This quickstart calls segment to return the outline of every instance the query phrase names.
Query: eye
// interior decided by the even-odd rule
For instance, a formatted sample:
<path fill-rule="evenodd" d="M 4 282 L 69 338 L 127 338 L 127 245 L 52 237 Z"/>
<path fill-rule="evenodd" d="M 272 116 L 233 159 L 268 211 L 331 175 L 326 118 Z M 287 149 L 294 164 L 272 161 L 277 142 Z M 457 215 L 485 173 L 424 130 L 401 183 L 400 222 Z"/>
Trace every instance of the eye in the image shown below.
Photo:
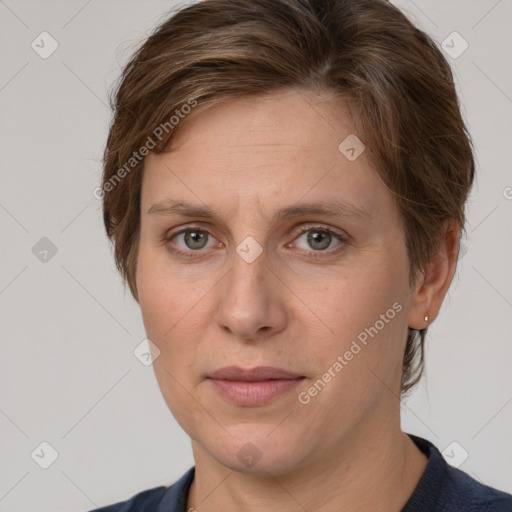
<path fill-rule="evenodd" d="M 305 250 L 310 250 L 312 249 L 316 252 L 326 251 L 331 246 L 333 242 L 337 242 L 336 247 L 346 240 L 344 236 L 328 228 L 320 226 L 315 226 L 313 227 L 308 227 L 302 228 L 293 245 Z"/>
<path fill-rule="evenodd" d="M 179 256 L 187 258 L 197 258 L 208 255 L 210 251 L 203 250 L 215 247 L 222 247 L 223 244 L 215 239 L 208 230 L 199 227 L 189 226 L 175 233 L 169 235 L 165 237 L 164 241 L 168 251 Z M 307 252 L 308 258 L 312 258 L 321 257 L 321 253 L 325 251 L 328 254 L 335 252 L 338 247 L 348 240 L 346 236 L 331 229 L 323 226 L 303 226 L 295 236 L 292 243 L 287 244 L 287 247 L 296 247 Z M 334 243 L 334 250 L 327 250 L 333 247 Z"/>
<path fill-rule="evenodd" d="M 166 240 L 168 250 L 177 254 L 190 257 L 196 257 L 195 253 L 199 252 L 203 249 L 219 245 L 218 241 L 215 245 L 215 239 L 209 232 L 204 229 L 190 226 L 171 235 Z"/>

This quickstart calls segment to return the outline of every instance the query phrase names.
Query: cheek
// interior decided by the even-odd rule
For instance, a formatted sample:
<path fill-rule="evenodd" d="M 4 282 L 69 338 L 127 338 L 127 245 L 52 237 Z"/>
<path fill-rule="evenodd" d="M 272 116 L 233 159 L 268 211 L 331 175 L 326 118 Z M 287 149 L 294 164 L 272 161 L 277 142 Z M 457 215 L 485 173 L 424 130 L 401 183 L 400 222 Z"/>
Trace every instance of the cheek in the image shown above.
<path fill-rule="evenodd" d="M 181 321 L 186 317 L 187 307 L 185 299 L 191 295 L 183 293 L 182 289 L 174 284 L 168 274 L 168 270 L 155 256 L 155 252 L 141 246 L 138 256 L 137 275 L 137 286 L 142 317 L 147 337 L 160 349 L 160 355 L 155 364 L 155 372 L 158 366 L 163 366 L 174 375 L 176 370 L 171 362 L 176 361 L 176 355 L 186 346 L 183 339 L 181 344 L 178 334 Z"/>
<path fill-rule="evenodd" d="M 204 335 L 212 316 L 211 305 L 208 299 L 208 292 L 215 283 L 214 277 L 208 276 L 194 279 L 185 272 L 173 269 L 164 251 L 141 245 L 139 252 L 139 263 L 137 269 L 137 283 L 139 294 L 139 303 L 147 336 L 161 350 L 155 372 L 161 367 L 160 375 L 168 380 L 162 372 L 164 368 L 178 380 L 179 384 L 189 387 L 195 385 L 198 378 L 198 370 L 194 365 L 201 360 L 200 348 Z M 168 386 L 176 387 L 170 378 Z"/>
<path fill-rule="evenodd" d="M 352 267 L 349 272 L 343 274 L 335 273 L 317 282 L 315 287 L 305 282 L 301 287 L 300 281 L 294 285 L 297 295 L 305 298 L 304 302 L 308 307 L 310 320 L 309 325 L 319 331 L 324 331 L 323 346 L 328 346 L 336 340 L 337 348 L 341 347 L 371 326 L 378 322 L 382 315 L 390 322 L 385 323 L 387 332 L 392 323 L 396 324 L 396 311 L 398 307 L 392 308 L 395 302 L 401 303 L 403 295 L 403 288 L 400 284 L 402 277 L 386 271 L 372 272 L 367 268 L 379 268 L 378 264 L 368 263 L 366 269 L 356 269 Z M 391 309 L 386 317 L 386 312 Z"/>
<path fill-rule="evenodd" d="M 194 380 L 194 370 L 196 339 L 200 339 L 200 329 L 190 320 L 193 316 L 194 293 L 189 290 L 183 293 L 183 284 L 177 283 L 167 269 L 152 254 L 141 249 L 139 253 L 139 264 L 137 270 L 137 283 L 142 317 L 147 336 L 158 348 L 160 353 L 153 363 L 154 372 L 163 397 L 171 413 L 185 430 L 189 431 L 201 414 L 194 401 L 190 399 L 190 392 L 193 392 Z"/>
<path fill-rule="evenodd" d="M 405 334 L 404 328 L 405 310 L 400 297 L 386 277 L 378 281 L 379 287 L 367 286 L 349 279 L 326 286 L 321 295 L 319 315 L 330 329 L 324 328 L 323 334 L 308 332 L 315 338 L 309 347 L 311 360 L 316 362 L 317 373 L 304 391 L 302 399 L 311 402 L 304 407 L 304 414 L 309 413 L 309 417 L 320 424 L 340 425 L 338 435 L 356 425 L 375 409 L 390 389 L 396 389 L 400 378 Z"/>
<path fill-rule="evenodd" d="M 172 267 L 165 251 L 159 247 L 154 247 L 142 237 L 139 249 L 136 279 L 140 305 L 146 329 L 158 338 L 166 337 L 173 332 L 173 327 L 179 322 L 199 299 L 197 295 L 197 287 L 179 275 Z"/>
<path fill-rule="evenodd" d="M 335 383 L 331 388 L 344 403 L 356 402 L 364 396 L 373 395 L 383 388 L 382 380 L 393 388 L 400 372 L 407 329 L 406 318 L 407 262 L 397 250 L 392 255 L 384 252 L 374 254 L 374 259 L 366 257 L 364 265 L 351 267 L 350 272 L 341 275 L 337 273 L 314 289 L 305 287 L 297 293 L 308 298 L 312 313 L 300 320 L 315 342 L 310 344 L 310 352 L 313 360 L 318 361 L 319 377 L 324 381 L 331 379 L 328 370 L 336 374 Z"/>

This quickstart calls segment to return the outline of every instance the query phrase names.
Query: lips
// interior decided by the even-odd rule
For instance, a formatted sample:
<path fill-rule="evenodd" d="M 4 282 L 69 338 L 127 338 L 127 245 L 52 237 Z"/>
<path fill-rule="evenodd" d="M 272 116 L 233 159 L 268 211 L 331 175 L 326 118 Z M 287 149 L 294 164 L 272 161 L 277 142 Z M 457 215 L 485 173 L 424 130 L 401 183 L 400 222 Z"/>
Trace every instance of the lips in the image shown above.
<path fill-rule="evenodd" d="M 304 377 L 300 375 L 291 373 L 281 369 L 272 367 L 259 367 L 251 369 L 242 369 L 238 367 L 232 366 L 223 368 L 222 368 L 214 372 L 209 378 L 219 380 L 223 380 L 245 382 L 258 382 L 272 380 L 292 380 Z"/>
<path fill-rule="evenodd" d="M 239 406 L 246 407 L 260 406 L 268 403 L 280 396 L 292 391 L 305 377 L 297 374 L 291 373 L 282 369 L 271 367 L 259 367 L 251 369 L 243 369 L 236 367 L 227 367 L 217 370 L 213 374 L 207 378 L 212 385 L 214 390 L 224 399 Z"/>

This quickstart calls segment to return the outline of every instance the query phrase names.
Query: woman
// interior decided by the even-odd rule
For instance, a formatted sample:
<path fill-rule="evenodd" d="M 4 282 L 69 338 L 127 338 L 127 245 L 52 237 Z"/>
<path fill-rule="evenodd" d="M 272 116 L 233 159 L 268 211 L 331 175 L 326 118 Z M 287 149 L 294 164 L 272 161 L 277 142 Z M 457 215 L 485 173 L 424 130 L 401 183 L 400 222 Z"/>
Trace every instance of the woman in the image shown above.
<path fill-rule="evenodd" d="M 115 114 L 107 143 L 102 190 L 105 226 L 114 244 L 117 265 L 141 308 L 157 379 L 170 411 L 191 439 L 195 464 L 175 485 L 151 489 L 103 510 L 187 511 L 427 511 L 512 510 L 512 496 L 483 485 L 445 463 L 438 449 L 428 441 L 400 430 L 400 400 L 421 377 L 425 333 L 438 314 L 455 272 L 466 201 L 474 178 L 474 163 L 470 139 L 460 113 L 450 67 L 434 43 L 384 0 L 206 0 L 180 10 L 158 27 L 126 66 L 114 100 Z"/>

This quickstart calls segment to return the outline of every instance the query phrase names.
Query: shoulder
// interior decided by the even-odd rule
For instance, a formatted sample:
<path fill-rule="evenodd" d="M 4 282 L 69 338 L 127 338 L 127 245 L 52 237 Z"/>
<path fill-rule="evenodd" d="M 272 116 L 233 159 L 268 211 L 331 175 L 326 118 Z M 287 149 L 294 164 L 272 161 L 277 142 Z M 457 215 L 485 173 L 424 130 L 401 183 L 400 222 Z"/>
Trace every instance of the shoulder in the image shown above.
<path fill-rule="evenodd" d="M 169 488 L 162 486 L 157 487 L 140 492 L 127 500 L 99 508 L 94 512 L 151 512 L 155 510 L 162 497 Z"/>
<path fill-rule="evenodd" d="M 483 484 L 474 479 L 464 472 L 448 465 L 446 479 L 444 480 L 439 504 L 443 510 L 465 510 L 468 512 L 512 512 L 512 495 L 507 493 Z M 464 506 L 464 509 L 459 507 Z"/>
<path fill-rule="evenodd" d="M 192 467 L 176 482 L 172 485 L 167 487 L 163 486 L 156 487 L 137 493 L 127 500 L 109 505 L 104 507 L 95 509 L 94 512 L 182 512 L 186 507 L 188 493 L 195 474 L 195 467 Z"/>
<path fill-rule="evenodd" d="M 448 464 L 436 446 L 423 438 L 408 434 L 418 447 L 429 459 L 424 473 L 417 487 L 402 512 L 440 512 L 512 512 L 512 495 L 481 483 L 467 474 L 463 471 Z"/>

